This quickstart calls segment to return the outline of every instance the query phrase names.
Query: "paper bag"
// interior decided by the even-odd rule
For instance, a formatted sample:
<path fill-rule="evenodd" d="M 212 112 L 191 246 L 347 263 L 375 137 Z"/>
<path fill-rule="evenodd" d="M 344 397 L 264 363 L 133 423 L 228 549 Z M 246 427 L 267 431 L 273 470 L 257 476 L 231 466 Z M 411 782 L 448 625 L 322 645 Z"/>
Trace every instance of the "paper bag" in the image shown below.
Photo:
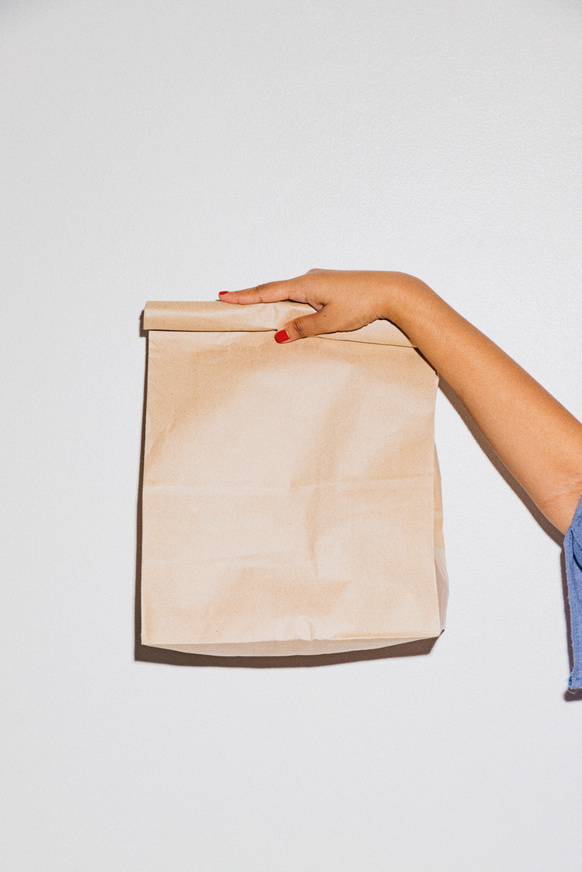
<path fill-rule="evenodd" d="M 241 305 L 220 302 L 146 303 L 143 328 L 148 332 L 147 395 L 142 514 L 141 640 L 144 645 L 215 655 L 308 655 L 373 648 L 438 636 L 444 627 L 448 583 L 444 559 L 440 482 L 434 446 L 434 409 L 438 376 L 393 324 L 380 320 L 358 330 L 277 344 L 273 334 L 283 323 L 313 310 L 308 305 L 289 302 Z"/>

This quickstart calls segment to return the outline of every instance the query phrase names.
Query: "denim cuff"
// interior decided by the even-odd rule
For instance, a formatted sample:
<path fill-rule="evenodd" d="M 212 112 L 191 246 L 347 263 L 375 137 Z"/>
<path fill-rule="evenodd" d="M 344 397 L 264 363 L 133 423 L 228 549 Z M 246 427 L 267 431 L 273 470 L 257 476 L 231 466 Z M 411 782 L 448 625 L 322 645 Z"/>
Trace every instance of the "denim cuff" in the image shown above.
<path fill-rule="evenodd" d="M 564 544 L 567 574 L 569 606 L 570 610 L 570 630 L 573 658 L 573 669 L 568 682 L 568 687 L 572 690 L 582 689 L 582 497 L 578 504 L 572 523 L 565 536 Z"/>

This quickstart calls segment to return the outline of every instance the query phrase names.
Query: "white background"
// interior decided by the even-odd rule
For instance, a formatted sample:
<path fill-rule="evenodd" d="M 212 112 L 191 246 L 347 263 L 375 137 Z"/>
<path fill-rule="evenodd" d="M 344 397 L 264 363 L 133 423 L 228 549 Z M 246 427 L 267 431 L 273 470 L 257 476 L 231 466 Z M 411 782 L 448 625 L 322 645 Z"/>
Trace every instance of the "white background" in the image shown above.
<path fill-rule="evenodd" d="M 3 478 L 2 571 L 3 869 L 50 872 L 238 872 L 243 870 L 541 872 L 580 865 L 582 704 L 564 698 L 569 666 L 560 540 L 513 483 L 503 478 L 445 393 L 437 400 L 437 441 L 441 461 L 451 595 L 446 632 L 427 656 L 385 657 L 318 667 L 274 669 L 162 662 L 135 644 L 136 525 L 145 355 L 139 320 L 146 299 L 216 299 L 217 292 L 299 274 L 312 267 L 398 269 L 418 275 L 518 360 L 580 418 L 580 383 L 582 3 L 577 0 L 357 0 L 86 0 L 3 1 L 0 5 L 1 278 Z"/>

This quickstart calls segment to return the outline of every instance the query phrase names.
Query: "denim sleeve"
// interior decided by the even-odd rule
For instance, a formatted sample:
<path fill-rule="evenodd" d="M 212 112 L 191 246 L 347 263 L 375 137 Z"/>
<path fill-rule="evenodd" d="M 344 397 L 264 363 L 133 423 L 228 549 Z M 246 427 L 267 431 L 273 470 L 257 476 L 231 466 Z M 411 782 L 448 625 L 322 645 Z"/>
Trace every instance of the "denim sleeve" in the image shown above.
<path fill-rule="evenodd" d="M 582 498 L 581 498 L 575 513 L 572 523 L 565 536 L 564 544 L 568 586 L 568 595 L 570 611 L 570 627 L 573 656 L 573 669 L 568 683 L 571 690 L 582 689 Z"/>

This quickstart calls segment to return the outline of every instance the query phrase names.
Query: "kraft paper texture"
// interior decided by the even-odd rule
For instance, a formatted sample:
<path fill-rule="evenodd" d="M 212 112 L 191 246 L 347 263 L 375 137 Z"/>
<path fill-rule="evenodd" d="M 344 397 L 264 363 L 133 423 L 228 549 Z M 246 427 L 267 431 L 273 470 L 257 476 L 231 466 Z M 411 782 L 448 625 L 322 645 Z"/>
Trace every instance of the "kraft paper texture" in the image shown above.
<path fill-rule="evenodd" d="M 279 345 L 272 338 L 281 324 L 313 310 L 308 305 L 285 302 L 242 306 L 220 302 L 146 303 L 143 326 L 148 332 L 147 400 L 142 513 L 142 644 L 181 651 L 228 656 L 319 654 L 373 648 L 438 636 L 444 627 L 448 586 L 442 532 L 441 488 L 434 444 L 434 415 L 437 375 L 393 324 L 381 320 L 355 331 L 325 335 Z"/>

